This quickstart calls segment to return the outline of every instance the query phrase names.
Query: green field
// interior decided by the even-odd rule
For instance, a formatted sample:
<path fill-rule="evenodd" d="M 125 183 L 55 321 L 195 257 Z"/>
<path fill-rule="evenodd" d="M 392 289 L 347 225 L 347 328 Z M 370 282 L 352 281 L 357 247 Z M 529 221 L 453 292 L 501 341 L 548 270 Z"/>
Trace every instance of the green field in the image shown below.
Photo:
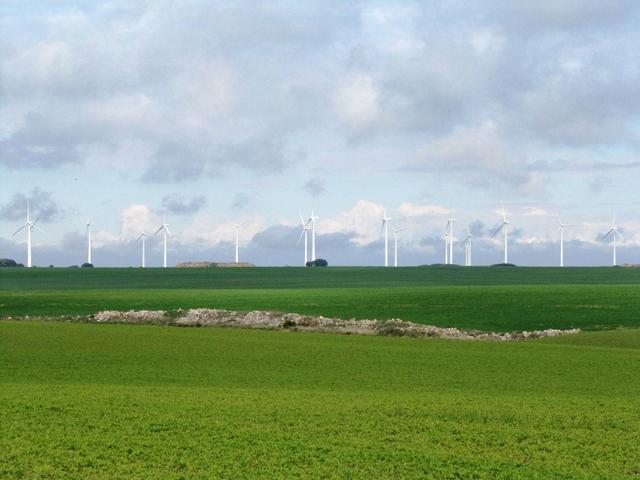
<path fill-rule="evenodd" d="M 231 478 L 476 478 L 529 479 L 536 478 L 591 479 L 638 478 L 640 469 L 640 331 L 587 332 L 576 336 L 517 343 L 475 342 L 237 330 L 6 321 L 0 324 L 0 478 Z"/>
<path fill-rule="evenodd" d="M 429 267 L 425 268 L 338 268 L 316 269 L 290 268 L 212 269 L 5 269 L 0 272 L 0 317 L 47 316 L 92 314 L 101 310 L 168 309 L 204 307 L 240 310 L 274 310 L 348 318 L 400 319 L 422 323 L 481 330 L 504 331 L 551 328 L 567 328 L 598 329 L 640 326 L 640 269 L 618 268 L 551 268 Z"/>
<path fill-rule="evenodd" d="M 0 320 L 0 478 L 139 479 L 245 478 L 622 479 L 640 478 L 640 328 L 640 318 L 640 270 L 618 268 L 427 268 L 280 268 L 183 270 L 137 269 L 0 269 L 0 317 L 43 317 L 50 321 Z M 537 328 L 578 326 L 589 330 L 576 335 L 523 342 L 484 342 L 225 329 L 73 323 L 50 320 L 107 309 L 173 309 L 192 307 L 220 307 L 240 310 L 265 309 L 361 318 L 392 318 L 486 330 L 531 330 Z"/>

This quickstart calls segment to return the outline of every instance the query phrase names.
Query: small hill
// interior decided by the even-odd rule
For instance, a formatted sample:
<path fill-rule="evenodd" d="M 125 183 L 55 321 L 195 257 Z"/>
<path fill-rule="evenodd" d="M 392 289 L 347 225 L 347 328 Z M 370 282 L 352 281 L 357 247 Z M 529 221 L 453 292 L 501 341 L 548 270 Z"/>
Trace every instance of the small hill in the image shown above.
<path fill-rule="evenodd" d="M 203 261 L 199 262 L 183 262 L 176 264 L 176 268 L 242 268 L 255 267 L 255 265 L 251 263 L 245 262 L 210 262 Z"/>

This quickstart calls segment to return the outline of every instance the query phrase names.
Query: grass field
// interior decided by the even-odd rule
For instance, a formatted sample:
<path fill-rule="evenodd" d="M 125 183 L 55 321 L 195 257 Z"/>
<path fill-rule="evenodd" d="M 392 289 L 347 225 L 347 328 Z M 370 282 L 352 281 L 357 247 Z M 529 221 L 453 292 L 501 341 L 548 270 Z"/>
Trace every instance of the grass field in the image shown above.
<path fill-rule="evenodd" d="M 0 321 L 0 478 L 305 478 L 531 478 L 596 479 L 637 478 L 640 474 L 640 331 L 588 332 L 575 336 L 516 343 L 470 342 L 237 330 Z"/>
<path fill-rule="evenodd" d="M 304 269 L 300 268 L 169 270 L 151 269 L 0 269 L 0 317 L 56 317 L 60 315 L 90 314 L 105 309 L 169 309 L 203 307 L 276 310 L 359 318 L 398 318 L 437 325 L 500 331 L 575 326 L 592 330 L 569 336 L 511 343 L 354 336 L 289 332 L 0 320 L 0 478 L 139 479 L 250 478 L 617 479 L 640 478 L 640 329 L 614 329 L 640 326 L 640 271 L 632 269 L 458 268 L 432 267 L 391 269 L 369 268 Z"/>
<path fill-rule="evenodd" d="M 488 268 L 430 267 L 426 268 L 338 268 L 316 269 L 290 268 L 214 269 L 5 269 L 0 272 L 0 317 L 33 315 L 48 316 L 96 313 L 101 310 L 156 309 L 174 310 L 179 308 L 204 307 L 240 310 L 274 310 L 348 318 L 395 318 L 434 325 L 497 331 L 576 327 L 584 329 L 597 329 L 640 326 L 640 269 L 610 268 Z"/>

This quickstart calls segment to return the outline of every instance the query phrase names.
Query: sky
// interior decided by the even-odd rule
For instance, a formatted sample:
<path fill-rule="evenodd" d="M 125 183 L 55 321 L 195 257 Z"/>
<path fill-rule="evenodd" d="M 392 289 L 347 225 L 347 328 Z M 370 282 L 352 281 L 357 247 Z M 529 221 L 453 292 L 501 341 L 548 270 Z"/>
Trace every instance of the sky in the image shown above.
<path fill-rule="evenodd" d="M 502 261 L 502 236 L 494 236 L 503 204 L 509 221 L 509 261 L 519 265 L 557 265 L 559 260 L 559 221 L 574 225 L 565 229 L 566 265 L 610 265 L 611 241 L 602 238 L 615 219 L 620 231 L 618 263 L 640 263 L 640 29 L 640 3 L 634 0 L 353 1 L 184 1 L 4 1 L 0 7 L 0 238 L 0 256 L 26 263 L 26 234 L 11 235 L 25 222 L 27 199 L 41 229 L 33 232 L 33 264 L 66 266 L 86 261 L 85 224 L 91 218 L 94 242 L 93 261 L 96 266 L 139 266 L 141 231 L 152 234 L 165 219 L 170 228 L 169 261 L 233 261 L 236 224 L 240 224 L 240 260 L 262 265 L 299 265 L 304 261 L 299 215 L 307 218 L 313 208 L 317 215 L 317 255 L 333 265 L 383 265 L 384 246 L 381 223 L 385 211 L 398 231 L 399 264 L 408 266 L 444 262 L 444 229 L 450 213 L 455 220 L 454 263 L 464 262 L 462 239 L 472 233 L 474 264 L 492 264 Z M 160 236 L 148 237 L 147 266 L 162 265 Z"/>

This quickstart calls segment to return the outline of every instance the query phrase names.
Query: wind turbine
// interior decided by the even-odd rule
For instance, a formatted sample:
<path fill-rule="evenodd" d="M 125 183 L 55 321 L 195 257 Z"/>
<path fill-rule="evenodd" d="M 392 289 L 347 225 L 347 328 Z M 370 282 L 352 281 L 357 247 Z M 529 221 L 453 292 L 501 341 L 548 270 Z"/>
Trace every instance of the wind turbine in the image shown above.
<path fill-rule="evenodd" d="M 398 233 L 404 230 L 406 230 L 406 228 L 392 228 L 393 235 L 394 239 L 394 267 L 398 267 Z"/>
<path fill-rule="evenodd" d="M 311 258 L 312 261 L 317 259 L 316 254 L 316 221 L 320 218 L 314 214 L 314 209 L 312 209 L 311 215 L 308 220 L 311 224 L 312 247 Z"/>
<path fill-rule="evenodd" d="M 235 232 L 235 264 L 239 263 L 239 228 L 243 225 L 241 224 L 234 224 Z"/>
<path fill-rule="evenodd" d="M 168 224 L 165 223 L 164 218 L 162 224 L 154 234 L 155 235 L 157 234 L 161 231 L 163 231 L 163 267 L 167 269 L 167 237 L 172 235 L 168 228 Z"/>
<path fill-rule="evenodd" d="M 564 229 L 567 227 L 572 227 L 576 225 L 562 223 L 564 222 L 560 219 L 557 221 L 559 222 L 560 236 L 560 267 L 564 267 Z"/>
<path fill-rule="evenodd" d="M 92 239 L 91 228 L 93 224 L 90 219 L 88 219 L 86 225 L 86 229 L 85 229 L 87 237 L 87 262 L 88 264 L 92 264 Z"/>
<path fill-rule="evenodd" d="M 12 237 L 14 236 L 26 227 L 27 229 L 27 267 L 32 267 L 32 244 L 31 240 L 33 227 L 43 232 L 43 230 L 36 226 L 38 219 L 34 221 L 31 220 L 30 211 L 30 204 L 27 200 L 27 219 L 25 223 L 17 230 L 13 233 Z"/>
<path fill-rule="evenodd" d="M 465 251 L 465 266 L 472 266 L 472 241 L 473 235 L 468 231 L 467 230 L 467 235 L 463 241 L 463 243 Z"/>
<path fill-rule="evenodd" d="M 384 211 L 382 221 L 381 230 L 384 229 L 384 239 L 385 243 L 384 248 L 384 266 L 388 268 L 388 224 L 391 219 L 391 218 L 387 216 L 386 211 Z"/>
<path fill-rule="evenodd" d="M 444 242 L 444 250 L 445 258 L 444 262 L 446 266 L 449 262 L 449 247 L 448 249 L 449 241 L 449 235 L 445 227 L 445 232 L 442 238 L 443 238 Z"/>
<path fill-rule="evenodd" d="M 141 240 L 142 242 L 142 262 L 141 264 L 142 268 L 146 268 L 146 235 L 144 231 L 139 235 L 139 236 L 137 240 Z"/>
<path fill-rule="evenodd" d="M 302 227 L 302 231 L 298 241 L 298 245 L 304 236 L 304 265 L 306 266 L 308 259 L 308 232 L 311 227 L 309 224 L 311 220 L 305 221 L 300 212 L 299 215 Z"/>
<path fill-rule="evenodd" d="M 453 264 L 453 223 L 457 221 L 451 217 L 451 210 L 449 210 L 449 217 L 446 224 L 445 231 L 449 230 L 448 231 L 448 250 L 449 248 L 448 257 L 448 263 Z"/>
<path fill-rule="evenodd" d="M 508 226 L 510 223 L 506 218 L 506 213 L 503 204 L 502 207 L 502 221 L 499 227 L 495 231 L 491 237 L 495 237 L 502 229 L 503 233 L 504 253 L 503 263 L 506 264 L 508 263 Z"/>
<path fill-rule="evenodd" d="M 612 223 L 611 228 L 603 237 L 605 240 L 610 234 L 612 237 L 612 253 L 613 255 L 612 266 L 617 266 L 617 254 L 616 249 L 617 237 L 621 235 L 617 227 L 615 217 L 614 215 Z"/>

